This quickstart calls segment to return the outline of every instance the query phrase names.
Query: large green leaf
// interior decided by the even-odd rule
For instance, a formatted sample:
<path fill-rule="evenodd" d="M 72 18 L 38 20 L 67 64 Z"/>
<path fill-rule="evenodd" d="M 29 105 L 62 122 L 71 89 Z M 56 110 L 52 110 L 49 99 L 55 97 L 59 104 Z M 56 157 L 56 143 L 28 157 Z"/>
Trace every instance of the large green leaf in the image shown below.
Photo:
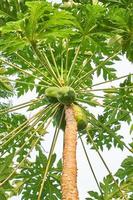
<path fill-rule="evenodd" d="M 133 161 L 133 157 L 131 156 L 122 161 L 121 168 L 117 171 L 116 176 L 118 178 L 117 181 L 121 190 L 126 196 L 126 198 L 128 198 L 130 200 L 132 199 L 133 191 L 133 176 L 131 168 L 132 168 Z M 104 178 L 102 183 L 100 183 L 101 188 L 103 193 L 103 196 L 98 194 L 97 192 L 92 192 L 94 191 L 89 192 L 89 198 L 86 198 L 86 200 L 100 200 L 104 199 L 108 200 L 115 199 L 123 199 L 122 195 L 121 197 L 121 191 L 120 193 L 119 189 L 115 183 L 112 179 L 112 177 L 108 175 Z"/>
<path fill-rule="evenodd" d="M 20 175 L 17 177 L 23 179 L 25 183 L 22 194 L 22 199 L 26 200 L 28 199 L 37 198 L 38 195 L 37 194 L 39 191 L 43 176 L 44 171 L 47 163 L 47 158 L 40 149 L 39 151 L 39 155 L 36 157 L 36 161 L 28 164 L 27 163 L 25 167 L 23 167 Z M 57 199 L 55 200 L 61 199 L 60 187 L 60 183 L 61 167 L 59 169 L 59 166 L 60 160 L 58 164 L 57 162 L 57 167 L 54 162 L 55 162 L 56 157 L 57 156 L 53 155 L 51 163 L 51 165 L 49 173 L 47 177 L 47 179 L 44 185 L 42 196 L 42 198 L 46 199 L 50 199 L 52 200 Z"/>

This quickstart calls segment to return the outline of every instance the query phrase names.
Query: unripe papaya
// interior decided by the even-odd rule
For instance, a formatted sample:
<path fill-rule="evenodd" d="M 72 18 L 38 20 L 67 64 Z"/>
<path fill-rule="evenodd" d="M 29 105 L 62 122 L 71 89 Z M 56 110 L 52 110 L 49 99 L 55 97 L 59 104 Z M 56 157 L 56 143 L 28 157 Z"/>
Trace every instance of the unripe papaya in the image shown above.
<path fill-rule="evenodd" d="M 58 102 L 57 98 L 57 94 L 59 90 L 59 88 L 57 87 L 50 87 L 45 90 L 45 94 L 47 98 L 50 103 L 54 103 Z"/>
<path fill-rule="evenodd" d="M 50 87 L 45 90 L 45 94 L 50 103 L 58 102 L 58 101 L 63 104 L 68 105 L 74 102 L 75 100 L 76 95 L 74 89 L 70 87 L 66 86 L 62 87 L 59 87 L 61 88 L 55 87 Z"/>
<path fill-rule="evenodd" d="M 58 92 L 57 97 L 58 101 L 63 104 L 68 105 L 74 102 L 76 97 L 76 95 L 74 89 L 70 87 L 66 86 L 62 87 L 61 87 Z"/>
<path fill-rule="evenodd" d="M 75 118 L 77 122 L 78 128 L 79 132 L 80 131 L 86 128 L 87 124 L 87 117 L 85 111 L 82 109 L 84 108 L 82 108 L 78 105 L 73 104 L 73 109 Z"/>

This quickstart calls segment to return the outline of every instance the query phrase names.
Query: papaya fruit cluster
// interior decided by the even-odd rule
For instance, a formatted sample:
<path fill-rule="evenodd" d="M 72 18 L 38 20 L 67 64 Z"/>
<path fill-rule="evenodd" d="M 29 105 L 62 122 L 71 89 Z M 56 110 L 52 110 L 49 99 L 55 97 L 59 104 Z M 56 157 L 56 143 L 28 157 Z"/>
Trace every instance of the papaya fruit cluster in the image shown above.
<path fill-rule="evenodd" d="M 87 126 L 87 117 L 85 112 L 82 107 L 78 106 L 80 105 L 73 104 L 72 107 L 73 105 L 73 109 L 76 121 L 77 121 L 78 129 L 79 131 L 84 130 Z"/>
<path fill-rule="evenodd" d="M 74 102 L 76 98 L 76 94 L 73 88 L 69 87 L 70 86 L 66 86 L 64 87 L 59 87 L 61 88 L 55 87 L 50 87 L 45 90 L 45 94 L 49 102 L 52 103 L 60 102 L 61 104 L 68 105 L 72 104 L 73 109 L 76 121 L 77 121 L 78 129 L 78 131 L 84 130 L 86 128 L 87 124 L 87 117 L 85 111 L 84 112 L 83 108 L 76 104 L 74 104 Z M 65 115 L 63 121 L 61 125 L 61 129 L 65 130 Z M 54 120 L 55 122 L 55 124 L 57 124 L 59 119 L 59 116 L 57 115 Z"/>
<path fill-rule="evenodd" d="M 79 105 L 73 104 L 72 105 L 73 109 L 75 118 L 77 122 L 78 131 L 82 131 L 83 130 L 86 128 L 88 123 L 87 122 L 87 117 L 85 112 Z M 59 111 L 54 118 L 54 123 L 55 125 L 59 124 L 59 121 L 61 117 L 63 106 Z M 65 129 L 66 124 L 65 119 L 65 114 L 63 117 L 63 120 L 62 120 L 60 128 L 64 131 Z"/>
<path fill-rule="evenodd" d="M 59 102 L 63 104 L 68 105 L 74 102 L 76 97 L 76 94 L 73 88 L 66 86 L 64 87 L 59 87 L 61 88 L 55 87 L 50 87 L 45 90 L 45 94 L 49 102 L 52 103 Z"/>

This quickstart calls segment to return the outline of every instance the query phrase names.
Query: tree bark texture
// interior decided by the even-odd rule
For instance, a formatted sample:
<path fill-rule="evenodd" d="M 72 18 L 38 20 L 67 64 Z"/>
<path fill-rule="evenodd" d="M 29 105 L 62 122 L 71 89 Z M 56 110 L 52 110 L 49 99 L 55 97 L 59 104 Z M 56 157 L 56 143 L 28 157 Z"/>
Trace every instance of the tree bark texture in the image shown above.
<path fill-rule="evenodd" d="M 66 106 L 65 109 L 65 114 L 66 124 L 64 141 L 63 158 L 63 162 L 62 179 L 61 183 L 62 191 L 62 200 L 79 200 L 78 194 L 77 183 L 77 166 L 76 155 L 77 137 L 77 123 L 75 119 L 74 114 L 72 107 L 73 106 Z"/>

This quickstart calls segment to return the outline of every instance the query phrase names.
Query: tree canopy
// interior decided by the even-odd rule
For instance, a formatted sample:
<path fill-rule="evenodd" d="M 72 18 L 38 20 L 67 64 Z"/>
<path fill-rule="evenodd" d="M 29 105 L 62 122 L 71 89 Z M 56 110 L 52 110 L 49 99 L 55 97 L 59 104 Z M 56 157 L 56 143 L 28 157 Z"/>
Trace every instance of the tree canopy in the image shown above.
<path fill-rule="evenodd" d="M 0 109 L 0 200 L 6 200 L 15 195 L 21 195 L 23 200 L 38 199 L 38 194 L 42 199 L 51 200 L 56 200 L 61 199 L 60 180 L 62 169 L 62 161 L 58 160 L 54 150 L 58 136 L 65 128 L 64 104 L 67 104 L 68 100 L 64 101 L 59 96 L 51 100 L 46 96 L 46 89 L 51 87 L 58 88 L 66 87 L 73 89 L 75 94 L 74 101 L 75 105 L 79 106 L 86 117 L 86 128 L 78 130 L 78 137 L 82 144 L 87 156 L 84 144 L 87 143 L 88 147 L 96 150 L 108 171 L 108 175 L 104 178 L 102 183 L 98 182 L 93 169 L 91 169 L 100 192 L 90 191 L 89 190 L 87 200 L 133 199 L 133 158 L 131 154 L 133 151 L 133 143 L 126 144 L 123 136 L 118 133 L 121 128 L 122 122 L 126 122 L 130 127 L 130 135 L 133 131 L 132 117 L 133 115 L 133 74 L 126 74 L 121 77 L 117 77 L 117 72 L 113 65 L 116 61 L 120 61 L 123 55 L 132 63 L 133 61 L 133 2 L 130 0 L 82 0 L 64 1 L 59 4 L 54 4 L 44 0 L 1 0 L 0 7 L 0 99 L 1 97 Z M 129 156 L 124 160 L 115 175 L 113 175 L 104 160 L 100 152 L 104 150 L 105 147 L 109 149 L 113 147 L 121 149 L 122 151 L 126 148 L 129 152 Z M 18 105 L 11 105 L 8 100 L 15 96 L 20 97 L 34 89 L 36 92 L 37 98 Z M 42 147 L 42 141 L 45 140 L 45 135 L 51 133 L 46 130 L 50 124 L 53 124 L 55 131 L 48 157 Z M 103 114 L 96 116 L 89 111 L 89 106 L 94 107 L 103 107 Z M 31 118 L 16 112 L 20 109 L 27 107 L 27 111 L 35 111 Z M 103 88 L 104 83 L 121 80 L 119 87 Z M 94 85 L 94 73 L 98 77 L 103 76 L 103 81 Z M 31 159 L 33 150 L 36 156 L 35 160 Z M 101 89 L 94 89 L 97 85 L 101 85 Z M 96 92 L 102 91 L 100 97 Z M 62 92 L 61 97 L 67 95 Z M 102 98 L 102 103 L 98 100 Z"/>

